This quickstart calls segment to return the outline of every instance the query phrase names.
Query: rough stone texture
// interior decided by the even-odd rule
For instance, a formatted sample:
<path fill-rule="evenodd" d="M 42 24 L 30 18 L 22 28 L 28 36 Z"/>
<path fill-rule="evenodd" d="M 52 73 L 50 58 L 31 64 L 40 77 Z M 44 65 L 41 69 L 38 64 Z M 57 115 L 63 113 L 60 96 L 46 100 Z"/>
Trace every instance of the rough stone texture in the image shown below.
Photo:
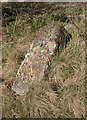
<path fill-rule="evenodd" d="M 66 41 L 65 42 L 66 33 L 67 33 L 63 26 L 62 25 L 54 24 L 50 24 L 48 25 L 43 27 L 39 30 L 37 35 L 30 48 L 25 56 L 25 58 L 21 65 L 19 69 L 16 77 L 16 81 L 14 81 L 12 88 L 12 90 L 16 92 L 17 94 L 22 95 L 26 94 L 29 90 L 29 86 L 30 86 L 32 82 L 42 80 L 44 77 L 49 66 L 49 62 L 52 57 L 57 51 L 58 50 L 59 52 L 60 47 L 65 47 Z"/>

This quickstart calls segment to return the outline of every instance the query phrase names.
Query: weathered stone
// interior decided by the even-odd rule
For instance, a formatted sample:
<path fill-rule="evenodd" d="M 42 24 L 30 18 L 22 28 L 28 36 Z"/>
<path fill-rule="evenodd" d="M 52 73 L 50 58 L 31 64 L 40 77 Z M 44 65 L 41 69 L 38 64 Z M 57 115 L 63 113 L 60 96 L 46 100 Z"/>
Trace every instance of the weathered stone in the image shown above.
<path fill-rule="evenodd" d="M 30 48 L 25 56 L 25 58 L 21 65 L 19 69 L 16 77 L 16 81 L 14 81 L 12 88 L 17 94 L 22 95 L 26 94 L 29 90 L 29 86 L 30 86 L 32 82 L 42 80 L 44 77 L 46 72 L 44 72 L 48 69 L 49 65 L 48 64 L 52 56 L 54 55 L 55 51 L 59 50 L 61 46 L 62 48 L 64 47 L 66 42 L 65 43 L 65 39 L 67 32 L 64 28 L 63 26 L 56 24 L 49 24 L 49 25 L 44 27 L 40 29 L 37 35 L 37 36 L 33 42 Z"/>

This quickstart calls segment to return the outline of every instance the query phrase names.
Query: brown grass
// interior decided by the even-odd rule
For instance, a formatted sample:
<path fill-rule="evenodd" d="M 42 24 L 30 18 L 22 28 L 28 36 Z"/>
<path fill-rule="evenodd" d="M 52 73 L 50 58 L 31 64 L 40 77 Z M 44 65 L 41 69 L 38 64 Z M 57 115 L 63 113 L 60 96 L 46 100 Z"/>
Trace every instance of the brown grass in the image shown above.
<path fill-rule="evenodd" d="M 17 37 L 15 33 L 13 37 L 7 37 L 7 33 L 4 35 L 3 36 L 4 41 L 3 42 L 3 71 L 3 78 L 5 79 L 3 83 L 3 94 L 2 93 L 3 99 L 3 117 L 7 117 L 10 118 L 14 116 L 17 117 L 24 117 L 22 118 L 29 117 L 35 117 L 33 118 L 40 117 L 48 117 L 55 118 L 59 117 L 68 118 L 80 118 L 84 116 L 85 116 L 85 106 L 84 102 L 85 96 L 85 41 L 80 37 L 78 37 L 78 32 L 76 28 L 73 24 L 69 23 L 67 26 L 65 23 L 65 28 L 72 34 L 73 38 L 68 44 L 66 49 L 63 50 L 60 54 L 53 57 L 51 61 L 51 67 L 49 70 L 47 78 L 46 78 L 41 81 L 36 81 L 30 86 L 29 91 L 26 96 L 21 97 L 17 97 L 16 101 L 11 93 L 10 89 L 7 88 L 8 84 L 12 84 L 15 78 L 18 69 L 21 63 L 24 58 L 24 56 L 29 48 L 32 41 L 35 36 L 35 33 L 31 33 L 30 31 L 24 32 L 23 36 L 21 37 Z M 82 20 L 76 23 L 80 26 L 84 26 L 83 19 L 83 18 L 81 18 Z"/>

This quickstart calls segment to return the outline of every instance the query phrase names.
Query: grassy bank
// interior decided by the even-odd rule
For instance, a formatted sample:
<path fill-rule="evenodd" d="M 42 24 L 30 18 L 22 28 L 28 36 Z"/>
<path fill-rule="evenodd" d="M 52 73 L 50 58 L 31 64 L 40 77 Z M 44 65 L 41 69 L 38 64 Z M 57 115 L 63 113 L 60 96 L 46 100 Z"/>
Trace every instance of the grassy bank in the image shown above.
<path fill-rule="evenodd" d="M 74 6 L 70 6 L 70 4 L 66 4 L 64 7 L 64 4 L 55 4 L 41 3 L 35 4 L 37 3 L 25 4 L 20 4 L 16 3 L 18 4 L 3 4 L 3 18 L 4 16 L 3 23 L 3 43 L 2 47 L 3 53 L 2 52 L 3 58 L 2 57 L 3 67 L 3 95 L 2 93 L 3 99 L 3 117 L 14 117 L 12 116 L 21 117 L 66 117 L 70 118 L 75 117 L 83 117 L 85 113 L 84 97 L 85 85 L 85 41 L 84 41 L 82 36 L 78 35 L 84 33 L 84 23 L 85 19 L 84 14 L 84 5 L 82 4 L 75 4 Z M 12 84 L 15 79 L 17 71 L 20 65 L 24 58 L 26 53 L 35 37 L 35 33 L 43 26 L 51 22 L 56 22 L 64 25 L 67 30 L 71 33 L 73 38 L 67 46 L 67 48 L 63 50 L 60 54 L 53 57 L 51 61 L 51 65 L 47 78 L 39 82 L 37 81 L 33 83 L 30 89 L 25 98 L 25 99 L 19 97 L 15 100 L 9 88 Z M 18 6 L 16 12 L 15 10 L 15 6 Z M 6 9 L 11 12 L 6 13 Z M 72 16 L 72 19 L 75 24 L 72 23 L 71 18 Z M 68 5 L 67 7 L 65 6 Z M 12 8 L 10 7 L 13 6 Z"/>

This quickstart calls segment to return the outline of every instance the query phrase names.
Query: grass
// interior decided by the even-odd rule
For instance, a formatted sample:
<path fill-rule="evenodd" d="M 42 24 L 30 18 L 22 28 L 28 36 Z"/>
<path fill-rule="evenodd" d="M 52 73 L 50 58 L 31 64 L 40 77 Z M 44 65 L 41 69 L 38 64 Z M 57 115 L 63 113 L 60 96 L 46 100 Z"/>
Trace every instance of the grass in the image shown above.
<path fill-rule="evenodd" d="M 4 80 L 2 90 L 3 88 L 3 95 L 2 93 L 3 99 L 3 117 L 12 118 L 13 116 L 18 117 L 24 117 L 22 118 L 29 117 L 36 118 L 36 117 L 40 118 L 41 117 L 45 118 L 46 117 L 59 118 L 57 117 L 66 118 L 74 118 L 74 117 L 78 118 L 84 116 L 85 112 L 85 108 L 84 101 L 85 97 L 84 93 L 85 89 L 85 42 L 82 38 L 78 37 L 78 31 L 74 25 L 71 22 L 67 23 L 64 15 L 67 13 L 67 16 L 72 13 L 72 9 L 75 15 L 76 10 L 80 14 L 84 14 L 84 11 L 82 12 L 79 5 L 75 6 L 75 9 L 72 7 L 68 9 L 60 8 L 58 10 L 58 5 L 53 5 L 47 9 L 45 14 L 43 9 L 42 13 L 38 13 L 33 17 L 33 21 L 31 18 L 27 13 L 20 15 L 16 17 L 15 21 L 10 22 L 10 24 L 5 27 L 3 27 L 3 44 L 2 48 L 3 52 L 3 56 L 2 60 L 3 64 L 3 78 Z M 67 46 L 66 49 L 62 50 L 60 54 L 53 57 L 51 61 L 50 67 L 48 70 L 48 76 L 44 79 L 40 81 L 36 81 L 30 86 L 29 91 L 26 96 L 21 97 L 17 97 L 16 101 L 13 96 L 11 91 L 7 87 L 12 84 L 15 79 L 17 71 L 20 65 L 24 58 L 27 51 L 30 47 L 30 45 L 35 38 L 35 35 L 37 31 L 38 33 L 38 29 L 47 24 L 51 22 L 52 22 L 63 23 L 63 24 L 68 31 L 72 34 L 73 38 Z M 81 21 L 78 21 L 74 20 L 75 23 L 84 30 L 83 16 L 82 18 L 81 16 Z M 61 15 L 64 16 L 61 21 Z M 63 9 L 63 13 L 62 15 L 61 13 Z"/>

